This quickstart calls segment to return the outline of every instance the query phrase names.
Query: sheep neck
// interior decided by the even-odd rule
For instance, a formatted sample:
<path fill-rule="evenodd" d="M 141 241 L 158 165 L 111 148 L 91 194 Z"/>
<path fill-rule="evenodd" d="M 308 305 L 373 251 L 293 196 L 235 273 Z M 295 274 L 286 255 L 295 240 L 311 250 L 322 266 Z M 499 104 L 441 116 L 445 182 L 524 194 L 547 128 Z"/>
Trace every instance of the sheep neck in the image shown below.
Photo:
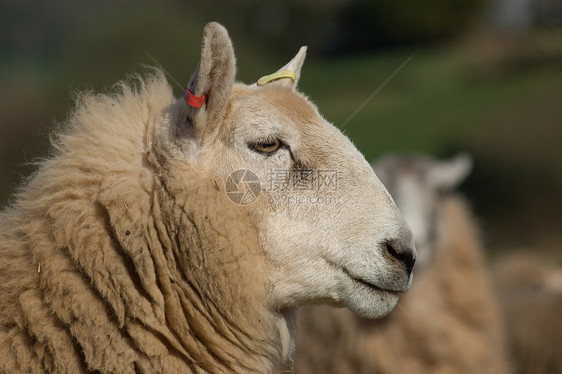
<path fill-rule="evenodd" d="M 227 372 L 269 372 L 273 362 L 290 351 L 291 339 L 286 314 L 270 312 L 266 307 L 268 285 L 264 283 L 266 268 L 255 225 L 247 211 L 234 205 L 212 184 L 195 179 L 191 181 L 179 181 L 171 177 L 157 190 L 155 199 L 160 205 L 154 212 L 154 221 L 163 220 L 160 224 L 155 224 L 159 239 L 157 244 L 166 264 L 159 269 L 158 278 L 164 292 L 167 325 L 185 349 L 191 359 L 208 372 L 220 372 L 221 368 Z"/>

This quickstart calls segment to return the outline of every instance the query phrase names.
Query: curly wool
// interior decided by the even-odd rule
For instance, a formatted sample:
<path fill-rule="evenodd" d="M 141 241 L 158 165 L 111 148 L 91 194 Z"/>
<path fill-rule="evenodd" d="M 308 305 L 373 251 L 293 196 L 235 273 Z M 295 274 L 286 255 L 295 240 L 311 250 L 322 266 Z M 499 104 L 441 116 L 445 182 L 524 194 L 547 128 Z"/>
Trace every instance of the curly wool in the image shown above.
<path fill-rule="evenodd" d="M 77 373 L 93 371 L 108 373 L 197 373 L 270 372 L 284 333 L 276 320 L 260 309 L 265 291 L 258 280 L 263 270 L 253 260 L 260 255 L 255 232 L 244 212 L 225 202 L 225 194 L 217 191 L 212 181 L 202 179 L 195 170 L 187 170 L 188 180 L 168 173 L 157 148 L 157 134 L 173 101 L 172 90 L 161 72 L 156 70 L 145 80 L 139 79 L 134 86 L 120 83 L 118 95 L 82 95 L 64 130 L 54 140 L 55 154 L 40 165 L 39 169 L 20 191 L 14 204 L 0 214 L 0 373 Z M 223 251 L 220 259 L 213 251 Z"/>

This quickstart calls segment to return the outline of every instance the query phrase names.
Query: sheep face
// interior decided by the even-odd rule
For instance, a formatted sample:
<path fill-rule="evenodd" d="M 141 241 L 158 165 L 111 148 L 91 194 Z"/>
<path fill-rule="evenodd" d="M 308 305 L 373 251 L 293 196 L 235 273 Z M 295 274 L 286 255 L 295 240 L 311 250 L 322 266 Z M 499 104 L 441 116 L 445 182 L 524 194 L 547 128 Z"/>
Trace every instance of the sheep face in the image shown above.
<path fill-rule="evenodd" d="M 413 231 L 418 257 L 415 269 L 422 269 L 431 257 L 436 246 L 438 207 L 443 196 L 453 191 L 456 186 L 467 176 L 471 167 L 471 161 L 468 155 L 460 155 L 446 161 L 437 161 L 421 155 L 390 155 L 372 164 L 377 175 L 390 192 L 400 211 Z"/>
<path fill-rule="evenodd" d="M 170 173 L 182 174 L 182 168 L 194 169 L 229 198 L 222 206 L 223 211 L 235 211 L 246 220 L 248 231 L 256 230 L 256 248 L 252 254 L 259 262 L 252 271 L 262 271 L 263 277 L 258 281 L 265 290 L 266 303 L 269 310 L 282 311 L 307 303 L 327 303 L 347 307 L 362 316 L 372 318 L 384 316 L 392 310 L 401 292 L 407 291 L 411 283 L 411 271 L 415 258 L 412 235 L 386 190 L 362 155 L 339 130 L 322 118 L 315 106 L 295 89 L 304 57 L 304 49 L 280 71 L 291 72 L 292 77 L 278 79 L 262 85 L 234 84 L 234 57 L 227 33 L 220 25 L 212 24 L 205 31 L 201 63 L 189 86 L 195 95 L 203 94 L 207 101 L 201 109 L 194 109 L 179 101 L 174 107 L 163 131 L 165 152 L 178 168 L 168 167 Z M 233 259 L 223 258 L 225 264 Z"/>

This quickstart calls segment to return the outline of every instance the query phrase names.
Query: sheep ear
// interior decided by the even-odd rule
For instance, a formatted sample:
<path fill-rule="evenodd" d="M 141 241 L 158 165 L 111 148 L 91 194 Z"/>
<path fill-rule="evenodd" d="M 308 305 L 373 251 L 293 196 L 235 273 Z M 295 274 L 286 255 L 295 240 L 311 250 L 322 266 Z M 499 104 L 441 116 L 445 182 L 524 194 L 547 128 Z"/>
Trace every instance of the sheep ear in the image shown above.
<path fill-rule="evenodd" d="M 184 91 L 184 102 L 186 122 L 200 132 L 204 127 L 209 125 L 214 126 L 220 123 L 229 100 L 236 73 L 236 64 L 233 46 L 226 29 L 218 23 L 212 22 L 205 26 L 202 39 L 201 56 L 200 61 L 187 86 L 188 93 Z"/>
<path fill-rule="evenodd" d="M 263 77 L 258 80 L 257 85 L 260 86 L 268 84 L 284 86 L 290 88 L 296 88 L 297 85 L 300 78 L 301 69 L 306 56 L 307 47 L 303 45 L 292 60 L 275 73 Z"/>
<path fill-rule="evenodd" d="M 428 179 L 434 186 L 442 190 L 451 190 L 458 186 L 468 175 L 472 168 L 472 158 L 467 154 L 460 154 L 447 161 L 441 162 L 432 168 L 429 174 Z"/>

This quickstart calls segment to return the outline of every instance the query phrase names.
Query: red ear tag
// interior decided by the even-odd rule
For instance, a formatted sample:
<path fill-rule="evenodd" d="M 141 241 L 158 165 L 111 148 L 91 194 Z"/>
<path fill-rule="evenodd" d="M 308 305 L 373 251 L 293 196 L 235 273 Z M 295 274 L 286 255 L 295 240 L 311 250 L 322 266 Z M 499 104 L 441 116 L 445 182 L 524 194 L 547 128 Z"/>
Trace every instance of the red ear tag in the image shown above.
<path fill-rule="evenodd" d="M 186 87 L 183 92 L 183 97 L 187 104 L 196 108 L 201 108 L 205 100 L 205 97 L 202 93 L 201 97 L 196 96 L 190 92 Z"/>

